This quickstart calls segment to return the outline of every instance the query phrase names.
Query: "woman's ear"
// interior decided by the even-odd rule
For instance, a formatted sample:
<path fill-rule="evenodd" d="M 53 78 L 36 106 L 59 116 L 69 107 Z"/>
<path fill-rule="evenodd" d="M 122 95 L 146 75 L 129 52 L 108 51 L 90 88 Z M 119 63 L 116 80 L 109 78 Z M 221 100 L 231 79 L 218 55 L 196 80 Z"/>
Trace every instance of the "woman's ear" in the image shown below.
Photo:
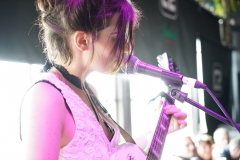
<path fill-rule="evenodd" d="M 90 43 L 90 35 L 85 32 L 81 31 L 76 31 L 74 34 L 74 43 L 75 47 L 82 51 L 86 50 L 86 48 L 87 50 Z"/>

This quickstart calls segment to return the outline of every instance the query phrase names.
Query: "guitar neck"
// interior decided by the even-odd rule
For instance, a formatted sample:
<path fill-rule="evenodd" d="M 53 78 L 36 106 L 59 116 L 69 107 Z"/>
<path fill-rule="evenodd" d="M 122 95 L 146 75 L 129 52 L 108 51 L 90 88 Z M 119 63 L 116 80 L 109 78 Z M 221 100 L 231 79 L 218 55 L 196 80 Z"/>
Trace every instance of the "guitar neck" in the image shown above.
<path fill-rule="evenodd" d="M 165 141 L 169 126 L 171 118 L 171 115 L 168 115 L 166 114 L 164 109 L 163 108 L 169 103 L 174 104 L 174 101 L 165 93 L 166 100 L 164 102 L 160 115 L 159 119 L 157 123 L 156 127 L 150 146 L 147 156 L 146 160 L 157 160 L 161 159 L 163 149 Z M 163 68 L 168 69 L 173 72 L 179 73 L 180 71 L 179 67 L 177 67 L 173 60 L 170 57 L 170 60 L 165 52 L 164 54 L 160 55 L 157 57 L 159 64 L 159 66 Z M 180 86 L 176 86 L 173 84 L 167 84 L 168 88 L 168 93 L 169 93 L 171 89 L 179 89 L 182 87 Z"/>
<path fill-rule="evenodd" d="M 148 153 L 147 158 L 146 160 L 158 160 L 160 159 L 162 154 L 163 148 L 165 141 L 169 126 L 171 118 L 169 114 L 168 116 L 162 108 L 160 115 L 160 117 L 156 126 L 156 127 L 151 143 L 150 148 Z M 169 103 L 166 100 L 163 105 L 163 108 Z"/>

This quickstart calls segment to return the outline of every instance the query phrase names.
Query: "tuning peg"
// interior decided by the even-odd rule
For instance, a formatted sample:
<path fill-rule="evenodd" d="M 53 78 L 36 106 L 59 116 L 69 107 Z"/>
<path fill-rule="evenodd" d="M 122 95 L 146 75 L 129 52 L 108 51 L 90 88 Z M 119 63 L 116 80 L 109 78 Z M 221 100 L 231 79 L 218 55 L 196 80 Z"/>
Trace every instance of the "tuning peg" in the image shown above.
<path fill-rule="evenodd" d="M 168 59 L 169 63 L 173 63 L 173 59 L 171 58 Z"/>
<path fill-rule="evenodd" d="M 177 66 L 175 69 L 176 71 L 176 73 L 180 73 L 180 67 Z"/>

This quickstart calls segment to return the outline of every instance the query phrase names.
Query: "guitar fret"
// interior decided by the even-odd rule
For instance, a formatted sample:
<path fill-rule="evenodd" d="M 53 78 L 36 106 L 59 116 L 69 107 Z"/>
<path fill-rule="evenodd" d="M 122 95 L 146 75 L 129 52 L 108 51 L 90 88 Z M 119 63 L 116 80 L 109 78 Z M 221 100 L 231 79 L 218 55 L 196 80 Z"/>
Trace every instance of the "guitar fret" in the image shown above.
<path fill-rule="evenodd" d="M 169 119 L 165 113 L 163 116 L 164 118 L 163 123 L 165 127 L 168 127 L 169 125 L 169 121 L 170 123 Z"/>
<path fill-rule="evenodd" d="M 165 133 L 164 135 L 165 131 L 164 133 L 161 127 L 161 134 L 159 134 L 160 139 L 162 142 L 165 135 Z"/>
<path fill-rule="evenodd" d="M 161 130 L 162 126 L 158 128 L 160 129 L 156 131 L 156 133 L 158 136 L 156 136 L 155 137 L 152 142 L 151 151 L 151 158 L 154 154 L 154 156 L 153 160 L 156 160 L 154 159 L 158 160 L 159 156 L 160 156 L 159 153 L 161 153 L 163 147 L 163 143 L 160 137 L 159 136 L 160 135 L 161 137 L 162 133 L 159 133 L 159 131 L 161 132 L 162 128 Z"/>
<path fill-rule="evenodd" d="M 164 114 L 165 115 L 162 115 L 159 121 L 160 122 L 162 121 L 162 123 L 159 123 L 158 124 L 155 131 L 155 136 L 153 137 L 155 137 L 152 141 L 152 143 L 150 151 L 149 156 L 151 156 L 151 158 L 154 158 L 150 160 L 157 160 L 159 159 L 163 149 L 163 144 L 165 140 L 165 138 L 164 138 L 167 132 L 167 128 L 166 128 L 167 126 L 165 125 L 169 125 L 168 121 L 166 121 L 170 119 Z"/>
<path fill-rule="evenodd" d="M 161 140 L 160 138 L 159 140 L 158 136 L 155 140 L 156 140 L 158 144 L 162 145 L 163 144 Z"/>
<path fill-rule="evenodd" d="M 153 152 L 156 156 L 157 157 L 161 156 L 157 153 L 161 153 L 160 152 L 162 149 L 163 148 L 162 145 L 158 145 L 160 146 L 156 146 L 156 148 L 153 148 L 152 152 L 153 150 Z"/>
<path fill-rule="evenodd" d="M 156 159 L 155 158 L 155 155 L 151 152 L 151 156 L 152 160 Z"/>
<path fill-rule="evenodd" d="M 164 117 L 168 122 L 170 118 L 169 118 L 165 113 L 163 117 Z"/>
<path fill-rule="evenodd" d="M 150 150 L 148 154 L 147 160 L 153 160 L 153 157 Z"/>
<path fill-rule="evenodd" d="M 154 151 L 156 147 L 156 143 L 153 143 L 153 146 L 152 151 Z"/>
<path fill-rule="evenodd" d="M 158 160 L 158 158 L 153 151 L 149 151 L 149 155 L 148 153 L 149 156 L 147 157 L 151 159 L 148 160 Z"/>
<path fill-rule="evenodd" d="M 162 146 L 159 152 L 159 155 L 161 156 L 163 149 L 163 148 Z M 158 160 L 159 160 L 159 159 L 158 158 Z M 160 157 L 159 157 L 159 158 L 160 158 Z"/>
<path fill-rule="evenodd" d="M 163 124 L 162 125 L 161 123 L 161 127 L 165 132 L 166 128 Z"/>
<path fill-rule="evenodd" d="M 154 150 L 152 151 L 156 158 L 160 157 L 159 156 L 159 154 Z"/>
<path fill-rule="evenodd" d="M 161 148 L 162 143 L 163 144 L 160 140 L 159 143 L 154 143 L 152 150 L 154 153 L 158 153 Z M 159 156 L 160 155 L 156 156 L 159 157 Z M 157 142 L 156 140 L 155 142 Z M 159 146 L 159 144 L 160 144 L 160 145 Z"/>

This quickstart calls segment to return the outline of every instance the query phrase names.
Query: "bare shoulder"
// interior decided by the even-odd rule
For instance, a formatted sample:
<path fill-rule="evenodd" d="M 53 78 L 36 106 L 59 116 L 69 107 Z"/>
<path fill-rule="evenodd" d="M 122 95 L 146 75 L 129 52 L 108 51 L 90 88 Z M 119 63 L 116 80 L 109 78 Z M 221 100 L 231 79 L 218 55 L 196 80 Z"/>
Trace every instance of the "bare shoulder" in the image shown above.
<path fill-rule="evenodd" d="M 59 90 L 56 89 L 56 88 L 49 84 L 44 82 L 42 83 L 38 83 L 36 84 L 31 88 L 29 90 L 26 94 L 23 100 L 22 107 L 22 111 L 23 115 L 25 112 L 23 111 L 28 111 L 25 113 L 33 113 L 34 115 L 35 111 L 39 116 L 39 114 L 44 113 L 44 114 L 53 112 L 55 113 L 59 113 L 61 116 L 63 112 L 64 114 L 65 109 L 65 105 L 63 97 Z"/>
<path fill-rule="evenodd" d="M 61 138 L 61 134 L 63 126 L 64 116 L 66 112 L 66 108 L 65 105 L 64 100 L 60 92 L 56 88 L 51 85 L 47 83 L 37 83 L 27 92 L 23 100 L 21 111 L 21 116 L 22 140 L 26 150 L 25 159 L 41 159 L 47 159 L 44 156 L 48 155 L 48 157 L 52 157 L 53 159 L 58 158 L 59 151 Z"/>

